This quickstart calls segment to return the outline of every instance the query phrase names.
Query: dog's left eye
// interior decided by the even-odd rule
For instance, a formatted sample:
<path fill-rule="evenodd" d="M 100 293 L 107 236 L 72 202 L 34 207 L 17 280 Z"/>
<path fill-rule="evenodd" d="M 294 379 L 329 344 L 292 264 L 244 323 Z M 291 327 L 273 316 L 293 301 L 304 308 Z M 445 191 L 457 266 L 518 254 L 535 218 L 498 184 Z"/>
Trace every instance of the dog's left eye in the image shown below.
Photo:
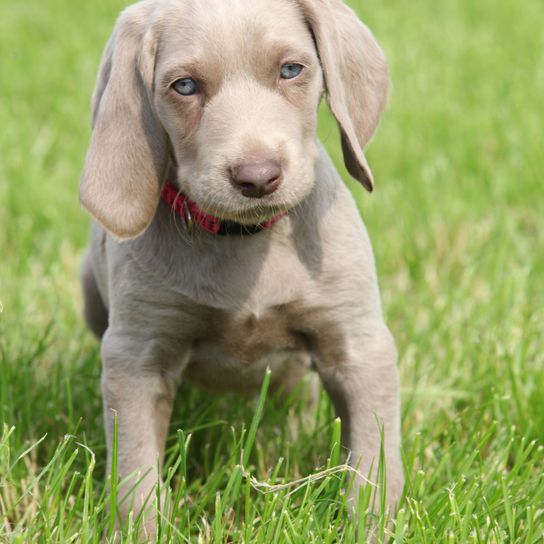
<path fill-rule="evenodd" d="M 172 87 L 175 91 L 181 95 L 185 96 L 189 96 L 194 95 L 197 91 L 197 86 L 195 81 L 191 78 L 184 78 L 175 81 L 172 85 Z"/>
<path fill-rule="evenodd" d="M 301 64 L 293 63 L 286 63 L 281 66 L 280 73 L 282 79 L 292 79 L 298 76 L 302 71 L 303 67 Z"/>

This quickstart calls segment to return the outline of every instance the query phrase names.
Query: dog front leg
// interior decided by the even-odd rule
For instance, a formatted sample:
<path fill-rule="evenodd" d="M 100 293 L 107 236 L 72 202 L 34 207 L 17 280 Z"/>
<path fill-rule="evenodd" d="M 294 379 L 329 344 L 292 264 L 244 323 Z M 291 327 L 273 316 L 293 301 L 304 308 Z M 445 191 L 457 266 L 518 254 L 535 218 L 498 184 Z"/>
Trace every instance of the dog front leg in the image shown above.
<path fill-rule="evenodd" d="M 387 504 L 394 509 L 401 495 L 404 481 L 400 450 L 400 413 L 399 382 L 396 364 L 396 350 L 394 342 L 388 330 L 384 326 L 373 332 L 366 331 L 357 337 L 349 335 L 346 344 L 347 348 L 344 360 L 328 361 L 323 359 L 318 368 L 325 388 L 332 399 L 337 415 L 341 419 L 343 442 L 349 453 L 349 465 L 357 471 L 353 479 L 352 500 L 357 501 L 359 487 L 369 479 L 376 487 L 374 511 L 378 510 L 381 494 L 385 491 Z M 383 432 L 386 489 L 380 489 L 378 472 Z"/>
<path fill-rule="evenodd" d="M 154 350 L 149 346 L 134 346 L 134 338 L 128 339 L 114 336 L 107 332 L 102 344 L 102 387 L 108 455 L 107 474 L 112 476 L 114 426 L 117 419 L 117 505 L 120 521 L 125 521 L 130 511 L 136 516 L 144 509 L 144 528 L 148 536 L 153 536 L 156 527 L 155 512 L 155 487 L 160 478 L 160 473 L 174 397 L 179 383 L 179 371 L 174 374 L 165 371 L 165 367 L 150 354 Z"/>

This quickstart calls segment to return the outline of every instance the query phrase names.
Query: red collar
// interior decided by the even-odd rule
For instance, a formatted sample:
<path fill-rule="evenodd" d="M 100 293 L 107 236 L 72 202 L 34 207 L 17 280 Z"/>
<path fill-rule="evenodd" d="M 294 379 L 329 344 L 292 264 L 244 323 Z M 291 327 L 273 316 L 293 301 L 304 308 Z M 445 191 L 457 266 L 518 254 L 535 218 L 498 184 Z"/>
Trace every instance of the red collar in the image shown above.
<path fill-rule="evenodd" d="M 183 220 L 188 230 L 192 230 L 193 225 L 196 224 L 201 228 L 210 234 L 218 234 L 222 235 L 231 234 L 254 234 L 264 229 L 270 228 L 282 218 L 286 212 L 283 212 L 269 220 L 255 225 L 246 225 L 228 220 L 222 220 L 206 213 L 202 211 L 196 203 L 192 201 L 178 190 L 172 183 L 167 181 L 164 185 L 161 192 L 161 197 Z"/>

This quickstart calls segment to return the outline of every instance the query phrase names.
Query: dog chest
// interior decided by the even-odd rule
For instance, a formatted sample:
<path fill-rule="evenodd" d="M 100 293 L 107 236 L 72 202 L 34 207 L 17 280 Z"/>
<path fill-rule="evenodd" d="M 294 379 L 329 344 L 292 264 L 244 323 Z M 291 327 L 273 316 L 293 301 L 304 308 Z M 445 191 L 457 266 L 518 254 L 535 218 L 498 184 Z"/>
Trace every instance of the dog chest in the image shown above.
<path fill-rule="evenodd" d="M 309 367 L 310 355 L 305 338 L 293 327 L 292 316 L 287 307 L 283 305 L 265 310 L 261 315 L 254 313 L 235 313 L 216 310 L 209 318 L 206 329 L 201 337 L 194 341 L 190 362 L 185 373 L 186 378 L 201 385 L 221 390 L 250 390 L 259 384 L 266 367 L 270 367 L 274 373 L 279 374 L 285 365 L 295 362 Z"/>
<path fill-rule="evenodd" d="M 275 351 L 296 351 L 304 348 L 304 342 L 298 333 L 293 329 L 288 310 L 284 305 L 279 307 L 268 309 L 261 315 L 253 313 L 242 315 L 231 315 L 227 313 L 219 312 L 212 321 L 207 342 L 215 345 L 231 357 L 244 365 L 250 365 L 260 360 L 269 353 Z"/>
<path fill-rule="evenodd" d="M 255 391 L 259 386 L 266 368 L 271 367 L 273 379 L 291 371 L 294 365 L 309 368 L 314 360 L 321 359 L 326 366 L 333 366 L 345 358 L 345 347 L 344 336 L 327 317 L 327 313 L 323 309 L 304 307 L 299 301 L 270 308 L 260 313 L 238 313 L 216 310 L 209 316 L 205 331 L 194 341 L 190 361 L 185 371 L 185 378 L 200 385 L 218 390 Z"/>

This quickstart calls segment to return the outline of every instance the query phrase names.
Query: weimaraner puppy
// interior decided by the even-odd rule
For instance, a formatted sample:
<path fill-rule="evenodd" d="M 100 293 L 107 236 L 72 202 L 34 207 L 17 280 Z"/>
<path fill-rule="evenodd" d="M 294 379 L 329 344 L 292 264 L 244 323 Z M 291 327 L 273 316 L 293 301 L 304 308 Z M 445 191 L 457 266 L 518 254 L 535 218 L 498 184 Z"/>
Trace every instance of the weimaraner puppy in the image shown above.
<path fill-rule="evenodd" d="M 354 201 L 316 138 L 318 104 L 324 93 L 340 130 L 345 164 L 350 174 L 371 191 L 374 179 L 362 151 L 376 129 L 387 96 L 388 76 L 385 58 L 372 33 L 341 0 L 145 0 L 126 9 L 120 16 L 103 55 L 93 99 L 93 130 L 80 187 L 80 202 L 94 218 L 91 243 L 84 260 L 82 276 L 86 321 L 101 341 L 102 384 L 107 442 L 111 460 L 114 413 L 118 419 L 118 476 L 143 475 L 132 493 L 133 507 L 140 510 L 158 480 L 174 395 L 181 379 L 216 389 L 258 392 L 268 366 L 275 386 L 292 385 L 308 370 L 316 370 L 341 420 L 350 464 L 357 469 L 355 488 L 368 476 L 375 480 L 383 431 L 388 505 L 395 506 L 404 485 L 400 454 L 399 391 L 395 343 L 383 319 L 372 248 Z M 152 515 L 145 523 L 153 529 Z M 121 506 L 123 517 L 130 506 Z"/>

